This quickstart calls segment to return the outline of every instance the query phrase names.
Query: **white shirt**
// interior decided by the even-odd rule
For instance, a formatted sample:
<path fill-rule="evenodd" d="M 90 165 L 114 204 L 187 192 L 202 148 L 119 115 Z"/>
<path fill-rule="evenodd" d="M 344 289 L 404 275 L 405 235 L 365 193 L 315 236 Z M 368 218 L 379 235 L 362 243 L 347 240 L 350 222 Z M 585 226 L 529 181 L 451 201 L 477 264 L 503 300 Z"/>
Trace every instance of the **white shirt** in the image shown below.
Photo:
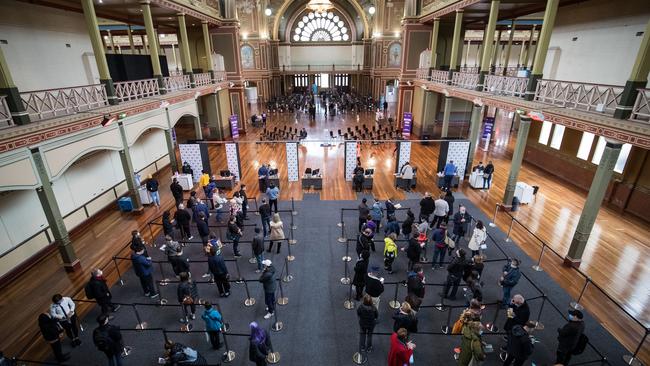
<path fill-rule="evenodd" d="M 471 238 L 469 243 L 468 244 L 468 248 L 471 250 L 478 251 L 480 247 L 480 245 L 484 243 L 487 237 L 487 234 L 485 226 L 483 229 L 474 228 L 474 230 Z"/>
<path fill-rule="evenodd" d="M 435 206 L 434 213 L 435 216 L 446 216 L 449 210 L 449 207 L 448 202 L 443 199 L 436 199 L 434 203 Z"/>
<path fill-rule="evenodd" d="M 52 303 L 50 309 L 50 315 L 55 319 L 60 321 L 64 320 L 68 318 L 67 314 L 71 314 L 70 317 L 74 313 L 75 307 L 74 303 L 70 297 L 63 297 L 60 304 Z"/>
<path fill-rule="evenodd" d="M 413 179 L 413 169 L 411 165 L 405 165 L 402 167 L 401 174 L 403 179 Z"/>

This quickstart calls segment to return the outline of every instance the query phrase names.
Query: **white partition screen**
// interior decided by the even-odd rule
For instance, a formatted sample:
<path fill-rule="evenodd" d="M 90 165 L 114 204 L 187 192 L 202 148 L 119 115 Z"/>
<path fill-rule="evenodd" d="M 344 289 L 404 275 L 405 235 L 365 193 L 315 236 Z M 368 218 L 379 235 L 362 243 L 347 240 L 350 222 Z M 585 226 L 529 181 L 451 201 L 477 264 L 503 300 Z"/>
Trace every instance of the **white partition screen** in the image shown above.
<path fill-rule="evenodd" d="M 464 177 L 469 153 L 470 143 L 469 141 L 450 141 L 448 147 L 446 159 L 446 163 L 453 159 L 458 170 L 458 175 L 461 182 Z"/>
<path fill-rule="evenodd" d="M 235 176 L 237 181 L 241 180 L 240 167 L 240 161 L 238 145 L 237 143 L 227 143 L 225 145 L 228 170 Z"/>
<path fill-rule="evenodd" d="M 400 141 L 398 147 L 398 160 L 397 158 L 398 164 L 397 163 L 396 168 L 395 172 L 398 173 L 404 165 L 405 163 L 410 161 L 411 146 L 411 142 L 407 141 Z"/>
<path fill-rule="evenodd" d="M 286 142 L 286 149 L 287 167 L 288 181 L 291 182 L 297 182 L 299 179 L 299 171 L 298 148 L 298 143 L 292 142 Z"/>
<path fill-rule="evenodd" d="M 182 163 L 183 162 L 188 162 L 192 168 L 193 174 L 193 181 L 198 182 L 200 176 L 203 169 L 203 166 L 200 148 L 200 144 L 178 144 Z"/>
<path fill-rule="evenodd" d="M 357 164 L 357 141 L 347 141 L 345 144 L 345 181 L 351 181 L 353 177 L 354 170 Z"/>

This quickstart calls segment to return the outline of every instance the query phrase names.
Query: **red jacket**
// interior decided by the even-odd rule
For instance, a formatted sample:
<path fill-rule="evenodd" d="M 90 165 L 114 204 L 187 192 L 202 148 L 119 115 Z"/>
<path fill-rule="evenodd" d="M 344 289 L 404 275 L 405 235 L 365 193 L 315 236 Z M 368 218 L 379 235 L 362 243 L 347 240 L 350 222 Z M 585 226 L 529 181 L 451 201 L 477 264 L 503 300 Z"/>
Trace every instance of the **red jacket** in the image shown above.
<path fill-rule="evenodd" d="M 396 332 L 391 335 L 390 347 L 387 366 L 408 366 L 410 358 L 414 350 L 409 349 L 406 345 L 398 339 Z"/>

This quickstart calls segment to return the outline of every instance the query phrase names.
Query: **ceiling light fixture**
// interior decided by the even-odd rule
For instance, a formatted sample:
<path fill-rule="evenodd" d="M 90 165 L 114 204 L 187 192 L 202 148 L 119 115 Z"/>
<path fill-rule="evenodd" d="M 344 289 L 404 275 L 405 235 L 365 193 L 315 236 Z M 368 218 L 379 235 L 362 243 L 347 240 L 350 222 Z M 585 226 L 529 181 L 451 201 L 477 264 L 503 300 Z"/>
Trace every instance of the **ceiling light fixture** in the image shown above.
<path fill-rule="evenodd" d="M 270 8 L 266 8 L 265 11 L 265 15 L 267 16 L 271 16 L 272 14 L 272 9 Z"/>
<path fill-rule="evenodd" d="M 376 11 L 376 10 L 375 6 L 370 6 L 368 10 L 368 11 L 370 15 L 374 15 Z"/>
<path fill-rule="evenodd" d="M 330 0 L 310 0 L 306 7 L 308 9 L 313 11 L 317 13 L 323 13 L 333 8 L 335 8 L 334 7 Z"/>

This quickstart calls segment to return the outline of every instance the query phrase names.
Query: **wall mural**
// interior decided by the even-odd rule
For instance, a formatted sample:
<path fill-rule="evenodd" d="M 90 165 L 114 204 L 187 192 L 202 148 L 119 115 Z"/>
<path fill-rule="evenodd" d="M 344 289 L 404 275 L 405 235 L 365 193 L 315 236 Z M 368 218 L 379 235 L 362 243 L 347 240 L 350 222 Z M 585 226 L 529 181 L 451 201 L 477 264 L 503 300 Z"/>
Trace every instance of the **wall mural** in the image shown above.
<path fill-rule="evenodd" d="M 388 67 L 400 67 L 401 65 L 401 60 L 402 48 L 400 43 L 393 43 L 389 46 L 388 53 Z"/>
<path fill-rule="evenodd" d="M 243 45 L 241 48 L 241 61 L 243 69 L 254 69 L 255 67 L 254 55 L 254 51 L 252 47 L 248 45 Z"/>

